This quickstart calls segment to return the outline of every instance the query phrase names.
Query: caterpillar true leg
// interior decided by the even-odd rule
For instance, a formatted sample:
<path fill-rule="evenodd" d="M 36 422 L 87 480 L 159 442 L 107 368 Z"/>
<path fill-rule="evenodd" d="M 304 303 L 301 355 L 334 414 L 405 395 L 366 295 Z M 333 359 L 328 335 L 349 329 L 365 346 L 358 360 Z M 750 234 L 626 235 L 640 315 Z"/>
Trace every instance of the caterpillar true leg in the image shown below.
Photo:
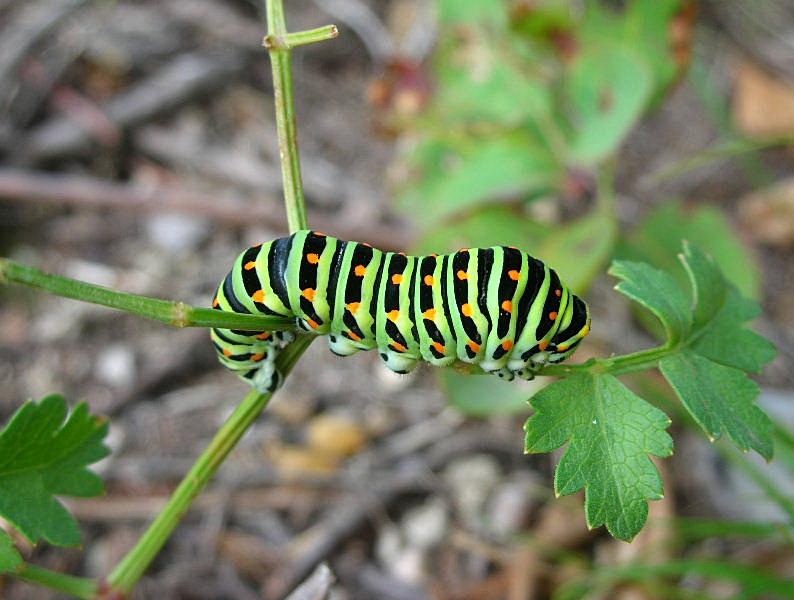
<path fill-rule="evenodd" d="M 303 334 L 329 335 L 329 349 L 340 357 L 376 348 L 387 367 L 401 374 L 413 370 L 420 360 L 443 367 L 459 361 L 472 363 L 504 379 L 531 379 L 543 364 L 565 360 L 589 332 L 590 318 L 588 306 L 565 286 L 554 271 L 535 258 L 515 248 L 499 247 L 461 250 L 450 255 L 411 256 L 378 250 L 366 244 L 344 241 L 307 230 L 244 250 L 217 290 L 213 305 L 217 310 L 292 317 Z M 250 332 L 214 328 L 211 335 L 221 362 L 262 391 L 273 391 L 283 379 L 274 366 L 280 350 L 295 337 L 291 332 Z"/>

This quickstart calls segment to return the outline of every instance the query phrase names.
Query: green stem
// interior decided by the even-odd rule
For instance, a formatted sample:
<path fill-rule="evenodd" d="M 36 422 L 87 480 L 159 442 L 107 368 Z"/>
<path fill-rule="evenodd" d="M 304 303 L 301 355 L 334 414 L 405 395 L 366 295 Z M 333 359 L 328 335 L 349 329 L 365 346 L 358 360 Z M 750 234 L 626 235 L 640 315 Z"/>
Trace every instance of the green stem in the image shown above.
<path fill-rule="evenodd" d="M 266 407 L 272 395 L 251 391 L 237 407 L 218 432 L 173 493 L 166 505 L 133 548 L 116 567 L 107 579 L 112 589 L 126 594 L 130 592 L 169 538 L 192 503 L 241 438 Z M 282 353 L 277 360 L 277 368 L 286 376 L 311 342 L 312 336 L 301 336 Z"/>
<path fill-rule="evenodd" d="M 97 582 L 91 579 L 77 577 L 60 573 L 26 563 L 10 574 L 22 580 L 65 593 L 77 598 L 86 599 L 95 598 L 98 591 Z"/>
<path fill-rule="evenodd" d="M 267 0 L 268 36 L 264 39 L 270 55 L 273 79 L 276 115 L 276 120 L 282 171 L 285 205 L 290 233 L 308 228 L 301 174 L 294 101 L 291 48 L 335 37 L 339 33 L 333 25 L 309 31 L 287 34 L 283 0 Z"/>
<path fill-rule="evenodd" d="M 169 538 L 196 497 L 215 473 L 229 453 L 268 404 L 271 395 L 252 391 L 242 401 L 219 431 L 174 492 L 166 505 L 131 551 L 127 554 L 108 577 L 111 589 L 124 595 L 130 592 Z M 267 7 L 269 34 L 266 41 L 272 59 L 278 134 L 284 184 L 284 197 L 290 231 L 307 229 L 306 210 L 302 187 L 294 109 L 290 47 L 336 37 L 336 28 L 329 27 L 289 35 L 286 30 L 282 0 L 268 0 Z M 276 362 L 276 368 L 286 377 L 315 336 L 301 336 L 281 352 Z"/>
<path fill-rule="evenodd" d="M 665 357 L 680 351 L 680 347 L 673 347 L 661 346 L 624 355 L 601 359 L 591 359 L 581 364 L 559 364 L 547 365 L 538 371 L 538 375 L 549 376 L 568 376 L 586 372 L 593 373 L 608 373 L 614 376 L 655 368 L 660 360 Z"/>
<path fill-rule="evenodd" d="M 11 282 L 43 290 L 56 295 L 113 308 L 162 322 L 177 327 L 217 327 L 252 331 L 275 330 L 285 330 L 294 328 L 294 321 L 270 316 L 241 314 L 191 306 L 182 302 L 175 302 L 122 292 L 96 285 L 44 272 L 38 269 L 0 258 L 0 283 Z"/>
<path fill-rule="evenodd" d="M 280 36 L 270 34 L 265 37 L 262 44 L 269 50 L 275 49 L 280 50 L 287 50 L 301 46 L 328 40 L 338 37 L 339 31 L 335 25 L 329 25 L 305 31 L 290 33 Z"/>

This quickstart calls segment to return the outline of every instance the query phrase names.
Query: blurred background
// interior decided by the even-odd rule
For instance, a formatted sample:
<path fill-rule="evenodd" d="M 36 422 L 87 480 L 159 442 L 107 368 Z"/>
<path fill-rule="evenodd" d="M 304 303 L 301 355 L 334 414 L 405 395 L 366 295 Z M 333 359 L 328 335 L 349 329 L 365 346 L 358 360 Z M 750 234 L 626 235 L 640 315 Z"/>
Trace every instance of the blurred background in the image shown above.
<path fill-rule="evenodd" d="M 296 50 L 294 60 L 298 128 L 310 223 L 318 230 L 388 249 L 425 253 L 496 244 L 520 246 L 543 258 L 593 305 L 594 329 L 573 360 L 637 350 L 654 344 L 654 325 L 615 294 L 606 269 L 611 259 L 630 257 L 673 269 L 682 237 L 710 252 L 737 286 L 764 306 L 756 327 L 779 347 L 779 357 L 760 378 L 763 408 L 776 419 L 776 459 L 770 466 L 721 442 L 711 446 L 672 402 L 670 390 L 652 373 L 628 382 L 673 417 L 676 455 L 658 463 L 665 482 L 665 499 L 651 503 L 649 524 L 631 545 L 585 527 L 581 496 L 554 499 L 551 476 L 558 456 L 523 456 L 521 426 L 530 412 L 526 400 L 542 382 L 511 384 L 422 367 L 407 377 L 388 372 L 372 352 L 341 360 L 317 342 L 193 508 L 137 589 L 135 598 L 282 599 L 325 562 L 336 580 L 327 596 L 336 600 L 524 600 L 552 598 L 793 598 L 794 446 L 794 169 L 794 4 L 787 0 L 435 0 L 290 0 L 286 8 L 290 31 L 337 23 L 340 39 Z M 91 1 L 87 0 L 2 0 L 0 12 L 0 253 L 30 265 L 125 291 L 205 305 L 242 247 L 285 234 L 269 59 L 263 48 L 263 6 L 252 0 Z M 101 576 L 129 549 L 247 388 L 218 365 L 205 330 L 177 330 L 115 312 L 14 287 L 0 289 L 0 415 L 5 419 L 22 401 L 58 391 L 110 417 L 112 456 L 99 466 L 108 488 L 105 497 L 68 502 L 83 526 L 84 549 L 29 548 L 36 562 L 64 572 Z M 50 597 L 43 590 L 5 580 L 0 596 L 15 599 Z"/>

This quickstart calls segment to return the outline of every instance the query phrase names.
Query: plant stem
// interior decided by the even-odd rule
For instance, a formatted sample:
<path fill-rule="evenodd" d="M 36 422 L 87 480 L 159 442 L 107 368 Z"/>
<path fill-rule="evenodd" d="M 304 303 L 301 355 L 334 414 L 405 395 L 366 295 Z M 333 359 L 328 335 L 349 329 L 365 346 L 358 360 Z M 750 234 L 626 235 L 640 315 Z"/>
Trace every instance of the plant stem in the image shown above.
<path fill-rule="evenodd" d="M 581 364 L 554 364 L 548 365 L 539 370 L 537 374 L 545 376 L 568 376 L 583 372 L 598 373 L 608 373 L 616 376 L 629 373 L 655 368 L 660 360 L 669 355 L 681 351 L 680 346 L 673 347 L 661 346 L 624 355 L 601 359 L 591 359 Z"/>
<path fill-rule="evenodd" d="M 126 594 L 130 592 L 171 535 L 194 500 L 217 470 L 231 451 L 267 405 L 272 395 L 251 391 L 235 409 L 173 493 L 166 505 L 133 548 L 116 567 L 107 579 L 112 589 Z M 286 376 L 313 339 L 309 336 L 301 336 L 282 353 L 277 360 L 277 368 Z"/>
<path fill-rule="evenodd" d="M 296 46 L 333 38 L 339 34 L 335 26 L 328 26 L 310 31 L 287 34 L 283 0 L 267 0 L 268 35 L 264 40 L 270 54 L 274 89 L 277 129 L 281 162 L 286 213 L 290 232 L 294 232 L 308 227 L 302 182 L 294 102 L 291 49 Z"/>
<path fill-rule="evenodd" d="M 175 302 L 122 292 L 96 285 L 44 272 L 38 269 L 0 258 L 0 283 L 11 282 L 43 290 L 53 294 L 113 308 L 162 322 L 177 327 L 216 327 L 254 331 L 275 330 L 294 329 L 294 321 L 270 316 L 241 314 L 191 306 L 182 302 Z"/>
<path fill-rule="evenodd" d="M 339 31 L 335 25 L 328 25 L 314 29 L 300 32 L 288 33 L 282 36 L 278 36 L 269 34 L 263 39 L 263 45 L 269 50 L 273 49 L 286 50 L 300 46 L 328 40 L 338 37 Z"/>
<path fill-rule="evenodd" d="M 130 592 L 169 538 L 192 503 L 240 439 L 268 404 L 271 395 L 252 391 L 245 397 L 215 436 L 177 488 L 162 511 L 155 519 L 138 542 L 109 575 L 108 580 L 111 589 L 122 594 Z M 271 56 L 274 84 L 278 134 L 284 184 L 284 197 L 290 232 L 307 228 L 305 203 L 303 194 L 294 110 L 290 47 L 336 37 L 336 28 L 332 26 L 306 32 L 287 34 L 282 0 L 268 0 L 267 9 L 269 32 L 266 42 Z M 301 336 L 281 352 L 276 362 L 276 368 L 286 377 L 315 336 Z"/>
<path fill-rule="evenodd" d="M 93 580 L 64 574 L 30 564 L 25 563 L 14 572 L 10 574 L 22 580 L 65 593 L 77 598 L 86 599 L 95 598 L 98 590 L 97 582 Z"/>

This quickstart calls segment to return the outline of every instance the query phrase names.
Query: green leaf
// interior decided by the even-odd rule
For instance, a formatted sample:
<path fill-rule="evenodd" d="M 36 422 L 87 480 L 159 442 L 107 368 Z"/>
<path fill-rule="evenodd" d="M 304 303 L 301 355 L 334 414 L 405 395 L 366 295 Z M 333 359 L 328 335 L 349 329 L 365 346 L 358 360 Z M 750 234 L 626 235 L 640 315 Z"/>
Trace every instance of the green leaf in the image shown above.
<path fill-rule="evenodd" d="M 593 164 L 615 152 L 628 132 L 640 117 L 652 92 L 653 80 L 648 68 L 629 48 L 617 45 L 607 45 L 593 48 L 580 54 L 572 66 L 567 82 L 567 98 L 573 110 L 575 134 L 570 150 L 571 159 L 577 162 Z"/>
<path fill-rule="evenodd" d="M 712 257 L 726 279 L 739 289 L 743 296 L 758 298 L 760 286 L 760 273 L 757 265 L 732 228 L 723 213 L 715 208 L 701 205 L 692 209 L 685 209 L 678 201 L 670 201 L 651 211 L 629 238 L 628 243 L 620 248 L 619 258 L 642 261 L 670 272 L 683 288 L 688 283 L 685 274 L 678 269 L 678 257 L 684 239 Z"/>
<path fill-rule="evenodd" d="M 617 238 L 617 222 L 607 215 L 596 213 L 550 231 L 538 249 L 538 256 L 556 270 L 571 289 L 580 294 L 585 292 L 610 258 Z"/>
<path fill-rule="evenodd" d="M 665 329 L 668 346 L 672 346 L 688 335 L 692 322 L 692 315 L 689 301 L 675 281 L 668 273 L 651 267 L 643 263 L 628 261 L 613 261 L 609 273 L 623 280 L 614 288 L 648 309 L 660 320 Z"/>
<path fill-rule="evenodd" d="M 21 565 L 23 561 L 20 555 L 16 549 L 13 541 L 9 535 L 0 528 L 0 574 L 15 571 Z"/>
<path fill-rule="evenodd" d="M 530 403 L 537 412 L 526 423 L 525 451 L 529 453 L 551 452 L 568 442 L 568 447 L 559 464 L 555 476 L 555 490 L 558 495 L 570 494 L 585 488 L 585 508 L 588 527 L 605 525 L 612 535 L 622 540 L 630 540 L 639 532 L 646 520 L 648 511 L 647 501 L 663 497 L 661 477 L 648 455 L 663 457 L 672 454 L 672 440 L 665 430 L 671 422 L 666 415 L 632 392 L 613 376 L 581 374 L 553 383 L 536 394 Z"/>
<path fill-rule="evenodd" d="M 684 254 L 681 258 L 690 281 L 695 309 L 694 325 L 699 334 L 691 344 L 691 348 L 700 354 L 718 363 L 746 371 L 760 373 L 764 365 L 776 358 L 776 349 L 772 343 L 743 325 L 760 314 L 760 309 L 756 302 L 742 297 L 734 287 L 727 284 L 720 270 L 712 259 L 695 246 L 684 243 Z"/>
<path fill-rule="evenodd" d="M 458 36 L 439 52 L 437 58 L 438 88 L 432 103 L 431 117 L 437 126 L 462 126 L 471 128 L 482 121 L 492 128 L 496 126 L 509 127 L 519 126 L 528 120 L 550 119 L 554 102 L 548 82 L 539 76 L 529 77 L 527 71 L 532 69 L 537 57 L 528 53 L 524 47 L 511 43 L 513 38 L 505 37 L 499 45 L 493 44 L 493 36 L 486 31 L 475 31 L 461 40 Z"/>
<path fill-rule="evenodd" d="M 500 28 L 506 27 L 507 21 L 507 15 L 504 3 L 491 0 L 467 0 L 463 3 L 459 0 L 438 0 L 438 15 L 441 26 L 467 24 L 488 25 Z"/>
<path fill-rule="evenodd" d="M 542 385 L 538 380 L 530 382 L 516 381 L 511 382 L 503 381 L 488 375 L 475 375 L 458 373 L 452 369 L 442 369 L 438 373 L 442 388 L 449 398 L 451 405 L 464 414 L 476 417 L 486 417 L 491 415 L 500 414 L 526 413 L 528 409 L 527 398 Z"/>
<path fill-rule="evenodd" d="M 718 364 L 691 351 L 686 350 L 660 360 L 660 370 L 673 388 L 688 411 L 712 441 L 716 441 L 724 433 L 743 451 L 754 449 L 768 460 L 772 458 L 773 449 L 772 436 L 772 423 L 754 402 L 760 391 L 757 384 L 748 378 L 744 371 Z"/>
<path fill-rule="evenodd" d="M 444 142 L 430 142 L 420 146 L 411 162 L 418 173 L 418 179 L 398 193 L 397 202 L 404 213 L 421 216 L 422 222 L 427 225 L 485 202 L 515 200 L 528 194 L 538 194 L 553 188 L 560 182 L 563 176 L 561 168 L 548 149 L 534 143 L 527 135 L 510 134 L 486 139 L 468 139 L 455 145 Z"/>
<path fill-rule="evenodd" d="M 68 546 L 79 544 L 80 534 L 76 521 L 56 499 L 56 494 L 83 497 L 96 496 L 104 491 L 101 479 L 86 468 L 108 454 L 108 450 L 102 442 L 109 428 L 105 420 L 90 414 L 86 403 L 79 403 L 69 415 L 65 400 L 60 395 L 50 395 L 38 402 L 28 401 L 16 412 L 0 434 L 0 514 L 31 542 L 36 543 L 42 538 L 54 544 Z"/>
<path fill-rule="evenodd" d="M 549 234 L 549 227 L 533 220 L 512 207 L 493 206 L 469 214 L 459 219 L 441 224 L 428 230 L 413 249 L 418 253 L 423 254 L 452 252 L 465 247 L 485 247 L 503 245 L 514 246 L 531 253 L 536 252 L 541 242 Z"/>

